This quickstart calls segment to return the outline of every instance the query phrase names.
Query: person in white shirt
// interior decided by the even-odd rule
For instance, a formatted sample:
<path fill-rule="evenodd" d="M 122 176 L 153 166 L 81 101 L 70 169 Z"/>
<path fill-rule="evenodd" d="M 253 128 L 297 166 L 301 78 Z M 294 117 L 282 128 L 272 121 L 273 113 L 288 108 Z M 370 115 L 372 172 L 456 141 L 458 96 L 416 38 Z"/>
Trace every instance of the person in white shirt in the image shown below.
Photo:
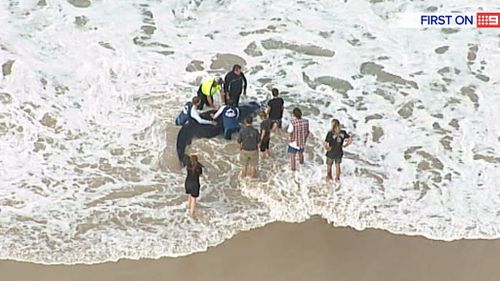
<path fill-rule="evenodd" d="M 190 119 L 192 119 L 198 123 L 198 124 L 207 125 L 212 125 L 216 126 L 217 124 L 217 122 L 211 120 L 203 119 L 199 114 L 197 108 L 200 104 L 200 100 L 198 97 L 194 97 L 196 98 L 193 98 L 193 105 L 191 108 L 189 115 Z"/>

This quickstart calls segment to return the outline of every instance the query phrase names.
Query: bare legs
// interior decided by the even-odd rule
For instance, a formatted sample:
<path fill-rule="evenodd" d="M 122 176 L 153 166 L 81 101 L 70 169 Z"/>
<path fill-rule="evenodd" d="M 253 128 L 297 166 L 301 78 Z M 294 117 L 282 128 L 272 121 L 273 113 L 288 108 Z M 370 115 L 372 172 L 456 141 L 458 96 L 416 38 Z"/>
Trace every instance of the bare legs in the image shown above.
<path fill-rule="evenodd" d="M 337 182 L 340 181 L 340 174 L 341 172 L 340 163 L 338 162 L 335 163 L 336 167 L 336 177 L 335 179 Z"/>
<path fill-rule="evenodd" d="M 289 153 L 291 161 L 291 170 L 294 171 L 296 170 L 296 157 L 295 153 Z"/>
<path fill-rule="evenodd" d="M 292 171 L 296 171 L 296 153 L 289 153 L 291 161 L 291 169 Z M 304 154 L 299 152 L 299 162 L 300 164 L 304 164 Z"/>
<path fill-rule="evenodd" d="M 247 167 L 249 168 L 249 172 L 251 177 L 254 178 L 256 177 L 258 161 L 259 157 L 259 152 L 260 151 L 257 150 L 250 152 L 250 155 L 246 154 L 240 154 L 242 167 L 241 170 L 241 176 L 242 178 L 246 177 L 247 173 Z"/>
<path fill-rule="evenodd" d="M 272 128 L 271 126 L 271 131 L 276 132 L 278 128 L 278 124 L 277 123 L 273 123 Z"/>
<path fill-rule="evenodd" d="M 254 165 L 249 165 L 250 175 L 250 177 L 255 178 L 256 176 L 256 166 Z M 247 165 L 243 165 L 242 168 L 241 172 L 241 176 L 242 178 L 246 177 L 247 173 Z"/>
<path fill-rule="evenodd" d="M 327 180 L 333 180 L 332 171 L 332 164 L 327 164 Z"/>
<path fill-rule="evenodd" d="M 270 149 L 268 149 L 262 152 L 261 153 L 263 158 L 269 158 L 270 156 Z"/>
<path fill-rule="evenodd" d="M 241 176 L 241 177 L 245 178 L 243 177 L 246 177 L 246 171 L 247 165 L 245 164 L 246 165 L 242 165 Z"/>
<path fill-rule="evenodd" d="M 254 165 L 250 165 L 250 176 L 253 178 L 257 177 L 256 176 L 256 166 Z"/>
<path fill-rule="evenodd" d="M 192 217 L 194 215 L 196 203 L 196 198 L 191 196 L 192 195 L 188 195 L 188 203 L 189 213 Z"/>

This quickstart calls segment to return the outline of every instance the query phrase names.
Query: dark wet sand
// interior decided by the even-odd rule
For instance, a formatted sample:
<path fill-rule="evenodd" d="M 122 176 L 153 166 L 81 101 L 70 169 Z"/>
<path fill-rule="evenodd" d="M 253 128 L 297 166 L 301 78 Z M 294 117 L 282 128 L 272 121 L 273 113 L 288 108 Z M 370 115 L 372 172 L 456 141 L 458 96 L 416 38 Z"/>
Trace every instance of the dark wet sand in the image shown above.
<path fill-rule="evenodd" d="M 206 252 L 185 257 L 135 261 L 125 260 L 119 262 L 87 266 L 48 266 L 6 261 L 0 261 L 0 281 L 12 281 L 49 280 L 53 281 L 80 280 L 90 281 L 99 280 L 135 281 L 152 280 L 202 280 L 207 281 L 230 280 L 271 280 L 275 281 L 310 280 L 347 280 L 352 281 L 375 280 L 383 281 L 394 280 L 402 281 L 423 280 L 481 281 L 500 280 L 500 240 L 475 240 L 449 242 L 433 241 L 418 237 L 409 237 L 390 234 L 384 231 L 370 230 L 359 232 L 345 228 L 334 228 L 318 218 L 314 218 L 304 223 L 298 224 L 274 223 L 263 228 L 243 233 L 217 247 L 211 248 Z"/>

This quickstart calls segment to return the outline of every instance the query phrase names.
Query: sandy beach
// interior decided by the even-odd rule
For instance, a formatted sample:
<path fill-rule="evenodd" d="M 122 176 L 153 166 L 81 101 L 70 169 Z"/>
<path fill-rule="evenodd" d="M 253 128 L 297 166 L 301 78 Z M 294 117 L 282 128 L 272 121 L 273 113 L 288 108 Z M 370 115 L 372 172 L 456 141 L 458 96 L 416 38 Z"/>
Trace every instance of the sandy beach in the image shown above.
<path fill-rule="evenodd" d="M 335 228 L 316 216 L 303 224 L 275 223 L 262 228 L 241 233 L 221 245 L 211 248 L 206 252 L 178 258 L 165 258 L 157 260 L 122 260 L 118 262 L 93 265 L 63 266 L 49 266 L 7 261 L 0 261 L 1 281 L 42 281 L 46 280 L 57 281 L 101 280 L 105 281 L 160 280 L 275 280 L 334 280 L 338 281 L 387 280 L 455 280 L 497 280 L 500 275 L 498 264 L 500 260 L 500 240 L 467 240 L 451 242 L 433 241 L 420 237 L 410 237 L 391 234 L 385 231 L 369 230 L 360 232 L 347 228 Z"/>

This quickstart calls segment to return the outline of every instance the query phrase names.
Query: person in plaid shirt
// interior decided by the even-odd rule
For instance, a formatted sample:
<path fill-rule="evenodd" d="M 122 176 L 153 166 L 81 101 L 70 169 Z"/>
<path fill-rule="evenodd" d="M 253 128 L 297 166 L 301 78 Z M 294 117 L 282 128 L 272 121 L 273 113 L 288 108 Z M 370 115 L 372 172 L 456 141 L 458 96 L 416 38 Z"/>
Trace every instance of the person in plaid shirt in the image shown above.
<path fill-rule="evenodd" d="M 293 108 L 293 116 L 296 118 L 290 121 L 287 132 L 290 134 L 290 140 L 288 148 L 288 153 L 290 154 L 291 162 L 291 170 L 294 171 L 296 170 L 296 154 L 299 153 L 299 162 L 304 165 L 304 157 L 303 153 L 306 142 L 309 135 L 309 124 L 308 120 L 302 118 L 302 111 L 298 108 Z"/>

